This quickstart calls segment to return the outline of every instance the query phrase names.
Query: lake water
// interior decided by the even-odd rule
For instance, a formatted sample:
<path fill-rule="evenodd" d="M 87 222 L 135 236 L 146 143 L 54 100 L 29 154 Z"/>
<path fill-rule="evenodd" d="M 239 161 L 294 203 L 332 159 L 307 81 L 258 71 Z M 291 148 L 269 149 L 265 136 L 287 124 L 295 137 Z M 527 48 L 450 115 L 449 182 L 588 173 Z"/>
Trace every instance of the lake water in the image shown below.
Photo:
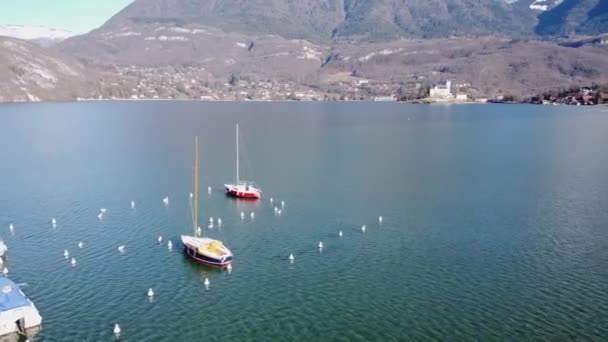
<path fill-rule="evenodd" d="M 10 276 L 36 304 L 43 317 L 43 328 L 34 341 L 112 341 L 114 322 L 122 326 L 121 341 L 282 341 L 513 340 L 607 340 L 608 332 L 608 109 L 514 105 L 475 105 L 441 106 L 370 103 L 214 103 L 192 102 L 101 102 L 97 103 L 12 104 L 0 105 L 0 233 L 9 248 L 7 263 Z M 184 257 L 179 240 L 180 234 L 192 232 L 188 195 L 193 189 L 193 136 L 200 140 L 201 226 L 206 226 L 209 216 L 222 217 L 223 227 L 203 230 L 206 235 L 223 240 L 236 254 L 232 273 L 201 266 Z M 263 200 L 243 202 L 225 197 L 221 185 L 234 179 L 234 124 L 239 122 L 242 134 L 242 178 L 255 180 L 265 191 Z M 281 216 L 275 216 L 268 198 L 287 202 Z M 78 262 L 73 268 L 62 254 L 66 247 Z M 150 286 L 157 294 L 152 303 L 145 294 Z M 108 209 L 101 222 L 97 216 L 101 207 Z M 174 251 L 167 250 L 166 240 L 173 240 Z M 118 245 L 126 245 L 126 254 L 117 252 Z M 207 277 L 211 284 L 208 291 L 202 283 Z M 291 252 L 296 258 L 292 265 L 287 259 Z M 321 253 L 317 247 L 319 240 L 325 244 Z M 169 195 L 168 208 L 161 201 Z"/>

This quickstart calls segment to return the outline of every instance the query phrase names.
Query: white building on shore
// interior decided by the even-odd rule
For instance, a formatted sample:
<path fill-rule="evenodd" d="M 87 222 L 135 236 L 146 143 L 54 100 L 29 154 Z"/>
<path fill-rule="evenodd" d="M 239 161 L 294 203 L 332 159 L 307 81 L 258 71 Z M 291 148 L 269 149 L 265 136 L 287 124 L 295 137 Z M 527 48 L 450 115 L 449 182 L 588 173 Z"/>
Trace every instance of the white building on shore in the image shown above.
<path fill-rule="evenodd" d="M 430 95 L 429 93 L 430 98 L 436 99 L 440 99 L 449 100 L 454 98 L 453 94 L 451 92 L 451 80 L 447 80 L 444 84 L 438 84 L 434 86 L 430 89 Z"/>

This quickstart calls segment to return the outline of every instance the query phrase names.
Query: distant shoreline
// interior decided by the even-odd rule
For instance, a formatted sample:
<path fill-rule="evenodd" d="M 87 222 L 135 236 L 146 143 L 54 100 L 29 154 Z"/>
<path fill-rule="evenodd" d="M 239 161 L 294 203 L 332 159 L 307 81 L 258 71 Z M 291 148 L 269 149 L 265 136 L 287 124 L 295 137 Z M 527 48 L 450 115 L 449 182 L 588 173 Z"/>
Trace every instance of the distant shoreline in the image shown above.
<path fill-rule="evenodd" d="M 579 106 L 560 103 L 549 103 L 543 104 L 527 102 L 519 102 L 507 101 L 503 102 L 491 101 L 482 102 L 476 101 L 431 101 L 419 100 L 397 101 L 350 100 L 322 100 L 318 101 L 314 100 L 291 100 L 287 99 L 283 100 L 212 100 L 190 99 L 152 99 L 146 98 L 144 99 L 86 99 L 64 100 L 21 101 L 0 101 L 0 105 L 9 104 L 28 104 L 69 103 L 92 102 L 190 102 L 227 103 L 285 103 L 289 102 L 298 103 L 382 103 L 434 105 L 489 105 L 493 104 L 526 105 L 559 106 L 584 107 L 608 107 L 608 104 L 580 105 Z"/>

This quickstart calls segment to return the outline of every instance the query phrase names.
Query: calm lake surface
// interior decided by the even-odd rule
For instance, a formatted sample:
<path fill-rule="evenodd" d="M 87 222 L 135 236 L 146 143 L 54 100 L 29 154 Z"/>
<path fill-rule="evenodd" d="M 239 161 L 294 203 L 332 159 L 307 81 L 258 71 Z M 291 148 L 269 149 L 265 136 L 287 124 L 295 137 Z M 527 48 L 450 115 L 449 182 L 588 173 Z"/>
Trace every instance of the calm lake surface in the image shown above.
<path fill-rule="evenodd" d="M 121 341 L 291 341 L 512 340 L 608 340 L 608 109 L 514 105 L 472 105 L 444 106 L 356 103 L 93 102 L 89 103 L 0 104 L 0 235 L 8 246 L 8 274 L 36 304 L 43 317 L 43 328 L 35 341 L 112 341 L 114 322 L 122 325 Z M 179 235 L 192 232 L 188 195 L 193 186 L 193 136 L 200 140 L 201 226 L 206 227 L 209 216 L 223 218 L 222 228 L 204 229 L 206 235 L 224 240 L 236 256 L 231 273 L 198 265 L 183 256 Z M 242 178 L 255 180 L 264 190 L 264 199 L 256 202 L 226 199 L 221 185 L 234 179 L 234 124 L 241 127 Z M 275 216 L 269 198 L 286 203 L 281 216 Z M 78 260 L 75 268 L 62 256 L 65 248 Z M 150 286 L 157 295 L 152 303 L 145 294 Z M 108 208 L 102 220 L 97 219 L 100 208 Z M 172 252 L 165 246 L 169 238 L 175 244 Z M 170 204 L 165 208 L 161 198 L 169 196 Z M 117 246 L 126 245 L 126 253 L 120 255 Z M 207 277 L 211 284 L 208 291 L 202 283 Z M 287 259 L 291 252 L 296 258 L 292 265 Z M 319 240 L 325 244 L 321 253 L 317 247 Z"/>

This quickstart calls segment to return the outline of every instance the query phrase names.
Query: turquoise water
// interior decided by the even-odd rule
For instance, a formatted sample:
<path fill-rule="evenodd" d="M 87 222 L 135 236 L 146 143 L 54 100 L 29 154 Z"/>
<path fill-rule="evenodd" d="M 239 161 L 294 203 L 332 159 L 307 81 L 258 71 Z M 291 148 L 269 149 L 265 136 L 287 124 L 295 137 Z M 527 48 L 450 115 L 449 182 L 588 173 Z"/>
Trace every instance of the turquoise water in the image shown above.
<path fill-rule="evenodd" d="M 280 103 L 102 102 L 88 103 L 22 104 L 0 105 L 0 233 L 9 248 L 7 263 L 10 276 L 36 304 L 45 321 L 36 341 L 111 341 L 114 322 L 121 324 L 123 341 L 248 341 L 292 340 L 296 341 L 499 340 L 607 340 L 608 331 L 608 113 L 605 109 L 513 105 L 438 106 L 360 103 Z M 188 192 L 192 191 L 193 136 L 200 139 L 201 226 L 205 226 L 209 216 L 223 218 L 222 228 L 204 229 L 205 234 L 223 240 L 236 255 L 232 274 L 192 263 L 182 255 L 179 234 L 191 232 Z M 234 176 L 234 124 L 239 122 L 242 134 L 242 175 L 263 187 L 265 197 L 256 203 L 225 198 L 221 186 Z M 287 202 L 281 217 L 275 216 L 269 197 Z M 156 242 L 159 235 L 174 242 L 173 252 Z M 62 256 L 66 247 L 78 261 L 75 268 Z M 145 294 L 151 286 L 157 294 L 151 303 Z M 102 221 L 96 217 L 101 207 L 108 209 Z M 125 244 L 127 253 L 119 254 L 117 246 Z M 206 277 L 212 282 L 208 291 L 202 283 Z M 168 208 L 161 201 L 166 195 L 171 199 Z M 293 265 L 287 260 L 290 252 L 296 256 Z M 321 253 L 316 246 L 320 240 L 325 244 Z M 14 223 L 14 235 L 7 227 Z"/>

